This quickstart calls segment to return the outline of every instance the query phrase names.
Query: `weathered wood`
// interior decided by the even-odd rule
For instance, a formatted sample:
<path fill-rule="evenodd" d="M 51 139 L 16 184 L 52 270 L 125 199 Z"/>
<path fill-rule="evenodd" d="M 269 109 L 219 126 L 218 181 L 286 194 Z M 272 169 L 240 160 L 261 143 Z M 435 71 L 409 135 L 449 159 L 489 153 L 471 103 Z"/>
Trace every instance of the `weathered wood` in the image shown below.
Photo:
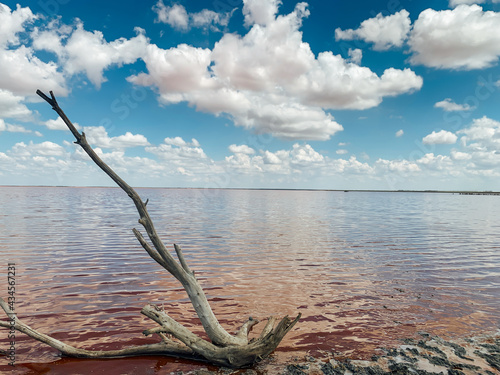
<path fill-rule="evenodd" d="M 159 343 L 109 351 L 92 351 L 76 348 L 38 332 L 20 321 L 15 314 L 9 313 L 6 303 L 0 298 L 0 304 L 5 313 L 15 320 L 14 328 L 60 351 L 67 356 L 86 358 L 103 358 L 150 354 L 159 354 L 204 359 L 219 365 L 238 367 L 248 366 L 268 355 L 277 347 L 285 335 L 290 331 L 300 318 L 300 313 L 293 321 L 286 317 L 274 328 L 275 318 L 271 316 L 258 339 L 249 342 L 248 335 L 251 329 L 259 321 L 251 318 L 246 321 L 235 335 L 228 333 L 220 324 L 212 310 L 205 294 L 194 273 L 190 269 L 179 246 L 173 244 L 178 260 L 177 262 L 161 240 L 146 207 L 148 200 L 144 202 L 136 191 L 122 179 L 99 157 L 88 143 L 84 132 L 80 133 L 59 106 L 54 94 L 50 91 L 50 98 L 38 89 L 37 94 L 50 104 L 69 128 L 76 141 L 96 164 L 132 199 L 139 214 L 139 222 L 144 228 L 151 243 L 150 245 L 138 229 L 133 228 L 133 232 L 141 245 L 150 256 L 180 282 L 188 295 L 205 331 L 211 342 L 205 340 L 193 333 L 170 317 L 162 310 L 152 305 L 145 306 L 141 312 L 161 326 L 144 331 L 144 335 L 157 334 L 163 340 Z M 184 346 L 170 339 L 166 334 L 170 334 L 184 344 Z M 0 326 L 10 328 L 12 324 L 0 322 Z"/>
<path fill-rule="evenodd" d="M 185 358 L 190 358 L 199 359 L 199 356 L 186 346 L 172 342 L 169 343 L 163 342 L 138 346 L 134 346 L 118 350 L 94 351 L 76 348 L 40 332 L 27 325 L 17 318 L 17 315 L 11 312 L 6 302 L 0 297 L 0 306 L 9 317 L 10 319 L 15 321 L 14 326 L 10 323 L 0 322 L 0 326 L 7 328 L 13 327 L 17 330 L 60 351 L 62 355 L 70 357 L 83 358 L 110 358 L 145 355 L 173 355 Z"/>

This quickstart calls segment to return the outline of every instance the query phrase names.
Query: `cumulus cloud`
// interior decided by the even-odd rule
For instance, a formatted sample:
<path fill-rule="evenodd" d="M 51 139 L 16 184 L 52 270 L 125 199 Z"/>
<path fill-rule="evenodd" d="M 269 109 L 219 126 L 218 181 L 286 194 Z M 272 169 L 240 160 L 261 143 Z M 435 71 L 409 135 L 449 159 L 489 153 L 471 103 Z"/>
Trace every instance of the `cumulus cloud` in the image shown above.
<path fill-rule="evenodd" d="M 48 129 L 53 130 L 61 130 L 65 131 L 68 130 L 68 127 L 60 117 L 55 118 L 57 119 L 52 119 L 48 120 L 43 123 Z M 73 124 L 77 130 L 80 130 L 81 128 L 78 123 L 73 123 Z"/>
<path fill-rule="evenodd" d="M 175 4 L 171 6 L 165 6 L 162 0 L 161 0 L 153 7 L 153 11 L 158 15 L 156 21 L 168 24 L 174 28 L 182 29 L 187 31 L 188 27 L 189 17 L 185 8 L 185 7 L 179 4 Z"/>
<path fill-rule="evenodd" d="M 146 64 L 149 74 L 143 73 L 128 78 L 129 81 L 135 84 L 147 86 L 152 85 L 158 85 L 160 89 L 161 101 L 165 103 L 177 103 L 184 99 L 183 94 L 187 94 L 212 85 L 207 68 L 210 63 L 210 50 L 190 46 L 186 44 L 182 44 L 177 47 L 166 50 L 162 49 L 155 45 L 149 44 L 142 58 Z"/>
<path fill-rule="evenodd" d="M 19 34 L 27 30 L 37 18 L 28 7 L 24 8 L 18 5 L 16 9 L 12 10 L 6 5 L 0 3 L 0 65 L 2 69 L 0 76 L 0 87 L 2 91 L 0 102 L 7 95 L 11 96 L 8 101 L 17 100 L 14 117 L 27 119 L 29 115 L 28 110 L 20 104 L 19 96 L 34 95 L 37 88 L 57 91 L 61 95 L 66 95 L 68 91 L 63 74 L 57 69 L 57 65 L 52 62 L 45 63 L 35 56 L 32 48 L 19 41 Z"/>
<path fill-rule="evenodd" d="M 78 23 L 76 28 L 68 39 L 61 54 L 61 58 L 63 62 L 65 71 L 72 75 L 84 72 L 92 83 L 98 88 L 106 80 L 103 75 L 103 71 L 113 65 L 129 64 L 134 62 L 145 53 L 148 42 L 143 30 L 139 28 L 135 29 L 137 36 L 130 39 L 120 38 L 111 42 L 107 42 L 104 38 L 102 32 L 98 31 L 90 32 L 85 30 L 82 23 Z"/>
<path fill-rule="evenodd" d="M 237 153 L 240 154 L 250 155 L 255 154 L 255 150 L 252 148 L 246 145 L 239 145 L 233 144 L 228 147 L 228 148 L 230 152 L 237 154 Z"/>
<path fill-rule="evenodd" d="M 478 5 L 465 5 L 461 4 L 452 10 L 437 11 L 432 9 L 427 9 L 421 12 L 412 29 L 408 43 L 413 54 L 410 59 L 411 63 L 424 65 L 429 67 L 445 69 L 462 69 L 466 70 L 487 68 L 496 64 L 500 55 L 500 14 L 492 11 L 485 11 Z"/>
<path fill-rule="evenodd" d="M 137 184 L 144 184 L 144 176 L 148 176 L 148 184 L 158 181 L 191 186 L 236 186 L 246 179 L 254 182 L 254 186 L 289 186 L 297 183 L 302 187 L 315 180 L 335 177 L 337 181 L 352 181 L 358 177 L 360 181 L 377 183 L 383 188 L 389 182 L 389 188 L 399 188 L 398 181 L 414 182 L 423 178 L 452 178 L 458 176 L 497 176 L 500 163 L 500 122 L 484 117 L 475 120 L 467 127 L 456 133 L 462 137 L 460 144 L 447 155 L 428 153 L 414 160 L 401 159 L 391 160 L 380 159 L 370 164 L 359 161 L 354 155 L 346 159 L 331 157 L 317 151 L 309 144 L 294 143 L 290 148 L 273 151 L 264 149 L 256 150 L 246 145 L 231 144 L 227 149 L 232 154 L 219 161 L 215 161 L 205 154 L 197 140 L 187 141 L 180 137 L 168 137 L 159 145 L 145 146 L 151 157 L 127 157 L 125 148 L 115 148 L 108 152 L 100 147 L 95 147 L 96 152 L 119 173 L 125 176 L 136 168 L 141 177 L 131 175 Z M 96 173 L 82 150 L 66 141 L 65 148 L 53 142 L 32 143 L 19 142 L 6 153 L 0 153 L 0 173 L 36 175 L 42 167 L 46 184 L 62 176 L 66 184 L 72 181 L 88 181 Z M 134 139 L 129 135 L 111 138 L 101 129 L 93 129 L 95 138 L 100 138 L 99 144 L 107 146 L 118 140 Z M 6 125 L 0 121 L 0 132 Z M 440 132 L 434 132 L 436 139 L 440 137 Z M 56 175 L 46 177 L 47 173 Z M 404 188 L 414 187 L 406 184 Z"/>
<path fill-rule="evenodd" d="M 42 156 L 47 157 L 54 156 L 61 156 L 66 155 L 65 149 L 61 146 L 53 142 L 47 141 L 40 143 L 34 143 L 31 141 L 27 144 L 21 142 L 14 145 L 9 154 L 19 159 L 25 157 Z"/>
<path fill-rule="evenodd" d="M 24 25 L 35 20 L 37 18 L 28 7 L 23 8 L 18 4 L 16 10 L 11 10 L 7 5 L 0 3 L 0 48 L 4 48 L 9 45 L 18 45 L 19 41 L 18 34 L 24 30 Z"/>
<path fill-rule="evenodd" d="M 4 120 L 0 118 L 0 133 L 3 132 L 9 132 L 26 133 L 30 133 L 31 131 L 22 126 L 5 123 L 5 121 Z"/>
<path fill-rule="evenodd" d="M 127 78 L 134 84 L 157 87 L 163 104 L 186 102 L 200 110 L 218 115 L 227 114 L 236 125 L 288 139 L 303 139 L 326 140 L 343 128 L 325 109 L 366 109 L 379 105 L 384 97 L 405 94 L 421 88 L 422 79 L 409 69 L 400 70 L 389 68 L 379 76 L 367 68 L 357 65 L 361 57 L 360 52 L 352 52 L 350 62 L 330 52 L 320 53 L 316 58 L 309 45 L 302 41 L 301 25 L 303 18 L 309 15 L 306 3 L 299 3 L 291 14 L 276 16 L 280 1 L 249 0 L 244 2 L 243 11 L 247 25 L 251 28 L 246 35 L 226 34 L 215 44 L 213 50 L 193 47 L 183 44 L 166 50 L 154 45 L 148 45 L 144 59 L 148 71 Z"/>
<path fill-rule="evenodd" d="M 458 131 L 456 134 L 463 135 L 461 139 L 462 143 L 468 150 L 479 151 L 498 152 L 500 149 L 500 122 L 499 122 L 485 116 L 478 119 L 474 119 L 471 125 L 467 128 Z"/>
<path fill-rule="evenodd" d="M 472 158 L 472 155 L 468 153 L 464 152 L 461 152 L 456 150 L 452 150 L 450 153 L 450 157 L 452 160 L 459 161 L 468 160 Z"/>
<path fill-rule="evenodd" d="M 462 4 L 480 4 L 488 2 L 488 0 L 449 0 L 449 6 L 451 7 L 455 7 Z M 500 0 L 492 0 L 493 3 L 500 3 Z"/>
<path fill-rule="evenodd" d="M 22 96 L 15 95 L 11 92 L 0 88 L 0 118 L 11 118 L 28 121 L 32 119 L 32 112 L 22 103 L 24 99 Z"/>
<path fill-rule="evenodd" d="M 351 29 L 343 30 L 338 27 L 335 31 L 335 36 L 336 40 L 348 40 L 361 39 L 368 43 L 374 43 L 373 49 L 378 50 L 386 50 L 392 47 L 401 47 L 407 38 L 411 28 L 411 22 L 408 11 L 404 9 L 392 15 L 384 16 L 380 12 L 376 17 L 363 21 L 358 29 Z"/>
<path fill-rule="evenodd" d="M 274 21 L 276 15 L 281 4 L 281 0 L 244 0 L 243 13 L 245 21 L 245 26 L 251 26 L 255 24 L 264 26 Z M 306 3 L 301 3 L 301 9 L 304 9 L 304 4 Z"/>
<path fill-rule="evenodd" d="M 375 167 L 380 174 L 389 173 L 387 172 L 394 173 L 403 174 L 403 175 L 420 172 L 421 168 L 414 162 L 406 160 L 392 160 L 378 159 L 375 164 Z"/>
<path fill-rule="evenodd" d="M 441 171 L 445 170 L 449 171 L 452 169 L 453 165 L 451 158 L 447 156 L 443 155 L 435 155 L 432 153 L 427 153 L 421 158 L 415 162 L 421 166 L 425 166 L 426 170 Z"/>
<path fill-rule="evenodd" d="M 362 60 L 362 50 L 360 49 L 351 49 L 351 47 L 348 51 L 348 55 L 350 59 L 350 63 L 351 62 L 355 64 L 360 65 Z"/>
<path fill-rule="evenodd" d="M 442 101 L 435 103 L 434 107 L 438 108 L 442 108 L 443 110 L 448 112 L 459 111 L 469 111 L 474 109 L 475 108 L 467 104 L 459 104 L 455 103 L 452 99 L 448 98 L 447 98 Z"/>
<path fill-rule="evenodd" d="M 32 48 L 21 44 L 19 38 L 19 34 L 32 24 L 36 17 L 29 8 L 23 8 L 18 5 L 16 10 L 12 11 L 8 6 L 0 3 L 0 65 L 2 68 L 2 74 L 0 74 L 0 86 L 3 90 L 7 90 L 13 95 L 33 95 L 37 88 L 54 90 L 63 95 L 67 95 L 67 90 L 64 76 L 59 72 L 55 63 L 51 62 L 47 63 L 43 62 L 35 56 Z"/>
<path fill-rule="evenodd" d="M 396 138 L 397 136 L 398 138 L 403 136 L 404 135 L 404 131 L 401 129 L 399 130 L 395 133 Z"/>
<path fill-rule="evenodd" d="M 219 174 L 221 170 L 212 159 L 207 156 L 198 141 L 194 139 L 189 142 L 180 137 L 165 138 L 164 142 L 159 145 L 152 145 L 145 148 L 146 151 L 152 154 L 157 158 L 167 171 L 184 176 L 192 176 L 192 181 L 198 181 L 198 186 L 205 184 L 205 179 L 208 176 L 215 176 Z"/>
<path fill-rule="evenodd" d="M 175 4 L 171 6 L 166 6 L 162 0 L 159 0 L 153 9 L 157 16 L 156 21 L 170 25 L 172 28 L 183 31 L 188 31 L 191 27 L 200 28 L 209 28 L 214 31 L 219 31 L 218 26 L 227 26 L 232 15 L 232 12 L 223 13 L 219 13 L 206 9 L 196 13 L 188 13 L 184 6 L 180 4 Z"/>
<path fill-rule="evenodd" d="M 284 149 L 273 152 L 268 150 L 260 150 L 259 153 L 254 155 L 254 150 L 245 145 L 245 147 L 233 145 L 229 148 L 234 154 L 225 158 L 225 171 L 228 173 L 235 171 L 252 175 L 257 173 L 263 176 L 289 176 L 323 170 L 331 161 L 327 158 L 315 150 L 308 144 L 302 144 L 294 143 L 291 149 Z"/>
<path fill-rule="evenodd" d="M 442 130 L 438 132 L 434 131 L 430 134 L 426 136 L 421 140 L 425 144 L 455 144 L 458 138 L 454 133 L 448 131 Z"/>
<path fill-rule="evenodd" d="M 180 137 L 176 137 L 174 138 L 165 138 L 164 142 L 158 146 L 152 146 L 146 147 L 146 151 L 156 155 L 164 160 L 175 161 L 185 161 L 194 160 L 206 162 L 209 161 L 208 157 L 200 146 L 198 141 L 194 140 L 191 142 L 187 142 Z"/>
<path fill-rule="evenodd" d="M 312 163 L 320 163 L 324 161 L 324 157 L 316 151 L 308 144 L 302 145 L 294 144 L 291 153 L 291 159 L 292 163 L 302 165 L 308 165 Z"/>
<path fill-rule="evenodd" d="M 45 91 L 52 90 L 60 96 L 64 96 L 68 94 L 65 77 L 58 69 L 57 63 L 52 62 L 46 63 L 34 56 L 32 48 L 21 46 L 16 49 L 0 50 L 0 65 L 2 68 L 2 74 L 0 74 L 0 87 L 11 92 L 15 95 L 33 96 L 37 88 Z"/>
<path fill-rule="evenodd" d="M 57 64 L 53 62 L 47 63 L 59 76 L 62 81 L 67 77 L 83 73 L 99 89 L 105 80 L 104 71 L 114 65 L 119 66 L 133 63 L 145 54 L 146 47 L 149 43 L 144 30 L 138 27 L 135 28 L 136 36 L 130 39 L 120 38 L 110 42 L 106 41 L 102 32 L 97 30 L 92 32 L 85 30 L 83 23 L 79 20 L 74 27 L 62 24 L 56 19 L 48 24 L 43 28 L 35 27 L 31 33 L 33 50 L 42 50 L 54 53 L 57 57 Z M 54 90 L 60 95 L 66 95 L 55 87 Z"/>
<path fill-rule="evenodd" d="M 87 140 L 92 146 L 102 148 L 122 149 L 132 147 L 144 146 L 148 146 L 149 144 L 146 137 L 140 134 L 134 134 L 127 132 L 123 135 L 115 137 L 109 137 L 109 136 L 106 130 L 102 125 L 97 127 L 84 127 L 84 131 L 86 135 Z"/>

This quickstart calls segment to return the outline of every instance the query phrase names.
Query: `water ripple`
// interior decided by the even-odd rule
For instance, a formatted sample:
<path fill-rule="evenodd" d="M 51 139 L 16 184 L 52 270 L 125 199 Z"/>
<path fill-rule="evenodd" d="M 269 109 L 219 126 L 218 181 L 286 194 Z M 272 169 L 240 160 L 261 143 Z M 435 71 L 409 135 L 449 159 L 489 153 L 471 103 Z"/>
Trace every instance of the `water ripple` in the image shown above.
<path fill-rule="evenodd" d="M 222 324 L 233 330 L 250 315 L 262 319 L 271 314 L 281 315 L 303 313 L 302 321 L 283 343 L 278 352 L 328 350 L 368 351 L 393 339 L 424 329 L 451 334 L 491 328 L 499 323 L 500 269 L 500 233 L 497 222 L 500 200 L 493 196 L 464 196 L 448 194 L 372 193 L 171 189 L 138 189 L 141 196 L 149 199 L 148 209 L 166 245 L 179 244 L 206 291 Z M 183 290 L 167 272 L 151 260 L 136 241 L 131 229 L 139 226 L 133 205 L 121 190 L 109 188 L 2 188 L 0 192 L 0 254 L 3 264 L 15 261 L 18 273 L 16 302 L 20 316 L 37 329 L 85 347 L 120 347 L 141 340 L 141 331 L 149 324 L 139 311 L 148 302 L 163 304 L 172 316 L 189 326 L 196 327 L 196 318 Z M 20 340 L 18 362 L 49 362 L 46 348 L 27 340 Z"/>

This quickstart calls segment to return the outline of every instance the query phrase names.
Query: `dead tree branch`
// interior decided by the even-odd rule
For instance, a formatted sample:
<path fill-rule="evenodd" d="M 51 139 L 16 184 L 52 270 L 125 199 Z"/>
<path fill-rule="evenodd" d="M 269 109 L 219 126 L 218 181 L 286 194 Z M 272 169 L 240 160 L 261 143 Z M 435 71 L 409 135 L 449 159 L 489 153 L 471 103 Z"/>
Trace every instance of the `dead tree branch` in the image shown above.
<path fill-rule="evenodd" d="M 153 305 L 146 305 L 141 312 L 160 326 L 143 332 L 146 336 L 155 333 L 163 340 L 159 343 L 108 351 L 92 351 L 76 348 L 38 332 L 20 321 L 15 314 L 10 313 L 5 302 L 0 297 L 0 306 L 9 317 L 15 316 L 15 329 L 60 351 L 63 355 L 84 358 L 104 358 L 151 354 L 157 354 L 204 359 L 215 364 L 233 367 L 242 367 L 250 365 L 270 354 L 299 320 L 300 314 L 293 321 L 285 316 L 275 328 L 275 318 L 271 316 L 258 339 L 249 341 L 248 334 L 252 327 L 259 322 L 250 317 L 234 335 L 227 332 L 220 324 L 213 312 L 201 286 L 185 260 L 181 248 L 174 244 L 174 248 L 178 261 L 170 253 L 161 240 L 146 207 L 148 201 L 144 202 L 135 190 L 122 179 L 99 157 L 88 143 L 84 132 L 80 133 L 59 106 L 53 92 L 49 97 L 37 89 L 37 94 L 51 105 L 68 127 L 77 142 L 89 156 L 133 201 L 139 214 L 139 222 L 144 228 L 151 245 L 138 230 L 133 227 L 133 232 L 141 245 L 150 256 L 180 282 L 186 291 L 208 337 L 211 342 L 205 340 L 190 331 Z M 183 344 L 176 343 L 164 334 L 170 334 Z M 0 322 L 0 326 L 9 328 L 12 324 Z"/>

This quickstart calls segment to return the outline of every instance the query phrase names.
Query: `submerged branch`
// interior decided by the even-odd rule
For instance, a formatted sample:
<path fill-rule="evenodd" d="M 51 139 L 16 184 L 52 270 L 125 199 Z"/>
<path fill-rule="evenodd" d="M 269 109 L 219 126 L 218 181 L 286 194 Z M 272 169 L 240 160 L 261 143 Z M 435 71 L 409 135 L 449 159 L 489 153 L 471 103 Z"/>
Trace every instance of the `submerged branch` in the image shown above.
<path fill-rule="evenodd" d="M 4 300 L 0 297 L 0 306 L 9 317 L 10 319 L 15 321 L 15 324 L 0 322 L 0 326 L 7 328 L 13 327 L 18 331 L 26 334 L 36 340 L 42 342 L 59 351 L 65 356 L 80 358 L 109 358 L 157 354 L 166 355 L 171 355 L 189 358 L 200 358 L 192 350 L 182 345 L 171 342 L 168 344 L 164 342 L 153 344 L 147 344 L 139 346 L 134 346 L 122 349 L 116 350 L 103 351 L 99 350 L 95 351 L 77 348 L 73 346 L 64 343 L 52 337 L 37 331 L 18 319 L 16 314 L 11 313 L 8 306 Z"/>

